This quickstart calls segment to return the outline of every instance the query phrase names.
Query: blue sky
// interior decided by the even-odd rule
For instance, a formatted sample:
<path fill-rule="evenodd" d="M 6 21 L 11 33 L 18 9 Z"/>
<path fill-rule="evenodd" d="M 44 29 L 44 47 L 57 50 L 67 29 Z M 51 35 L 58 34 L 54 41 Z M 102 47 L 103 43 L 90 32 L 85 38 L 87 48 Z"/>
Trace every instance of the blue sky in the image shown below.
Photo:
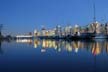
<path fill-rule="evenodd" d="M 31 32 L 33 32 L 34 29 L 40 29 L 43 24 L 47 29 L 53 28 L 57 25 L 65 26 L 69 24 L 73 26 L 75 25 L 73 24 L 78 24 L 82 26 L 87 25 L 87 24 L 92 22 L 93 20 L 93 0 L 0 0 L 0 24 L 4 24 L 4 28 L 3 30 L 5 34 L 21 34 Z M 96 4 L 96 13 L 97 21 L 102 22 L 108 21 L 108 0 L 95 0 Z"/>

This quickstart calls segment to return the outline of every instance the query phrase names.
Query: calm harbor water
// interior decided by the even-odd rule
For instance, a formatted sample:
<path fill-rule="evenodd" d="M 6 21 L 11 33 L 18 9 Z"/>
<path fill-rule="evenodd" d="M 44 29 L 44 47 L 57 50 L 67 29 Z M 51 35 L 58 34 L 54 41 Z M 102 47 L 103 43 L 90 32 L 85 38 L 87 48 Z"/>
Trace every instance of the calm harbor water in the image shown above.
<path fill-rule="evenodd" d="M 77 72 L 81 71 L 82 72 L 108 72 L 108 42 L 107 40 L 103 40 L 87 41 L 73 41 L 55 40 L 42 40 L 32 39 L 34 40 L 28 39 L 18 39 L 20 40 L 12 41 L 0 41 L 0 72 L 34 72 L 38 71 L 38 72 L 42 71 L 51 72 L 55 72 L 61 71 L 70 72 L 72 71 Z"/>

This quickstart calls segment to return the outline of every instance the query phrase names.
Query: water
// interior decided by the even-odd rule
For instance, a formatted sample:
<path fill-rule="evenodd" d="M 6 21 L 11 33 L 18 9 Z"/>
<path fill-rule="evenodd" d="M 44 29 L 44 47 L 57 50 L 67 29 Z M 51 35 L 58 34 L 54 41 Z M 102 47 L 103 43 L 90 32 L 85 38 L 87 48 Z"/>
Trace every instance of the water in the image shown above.
<path fill-rule="evenodd" d="M 49 72 L 56 72 L 60 71 L 69 72 L 89 72 L 108 72 L 108 41 L 104 40 L 88 41 L 73 41 L 55 40 L 41 40 L 33 39 L 35 40 L 26 39 L 22 39 L 24 40 L 8 41 L 1 41 L 0 44 L 0 72 L 34 72 L 38 71 L 38 72 L 42 71 Z"/>

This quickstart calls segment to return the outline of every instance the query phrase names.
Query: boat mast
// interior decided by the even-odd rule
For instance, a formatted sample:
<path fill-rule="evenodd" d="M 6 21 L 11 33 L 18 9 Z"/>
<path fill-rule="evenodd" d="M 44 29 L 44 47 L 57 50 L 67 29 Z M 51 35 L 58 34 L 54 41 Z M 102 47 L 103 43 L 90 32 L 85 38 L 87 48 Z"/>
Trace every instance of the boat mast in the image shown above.
<path fill-rule="evenodd" d="M 96 22 L 96 9 L 95 4 L 95 0 L 93 0 L 93 10 L 94 8 L 93 12 L 94 10 L 93 15 L 94 13 L 93 21 Z"/>
<path fill-rule="evenodd" d="M 96 9 L 95 4 L 95 0 L 93 0 L 93 23 L 95 30 L 94 28 L 94 33 L 96 33 Z"/>

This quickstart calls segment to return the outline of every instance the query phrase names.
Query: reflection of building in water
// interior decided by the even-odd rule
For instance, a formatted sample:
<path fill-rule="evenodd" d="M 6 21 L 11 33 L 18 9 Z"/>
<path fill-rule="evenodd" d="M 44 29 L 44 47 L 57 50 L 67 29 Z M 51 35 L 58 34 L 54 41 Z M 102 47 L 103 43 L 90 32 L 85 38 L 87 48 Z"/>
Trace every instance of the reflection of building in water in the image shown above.
<path fill-rule="evenodd" d="M 79 48 L 82 48 L 82 45 L 80 41 L 73 41 L 72 43 L 73 49 L 74 47 L 76 54 L 78 52 Z"/>
<path fill-rule="evenodd" d="M 87 41 L 71 41 L 57 40 L 43 40 L 33 39 L 35 40 L 28 39 L 24 39 L 20 40 L 22 39 L 18 40 L 20 39 L 16 40 L 16 42 L 27 43 L 29 44 L 33 43 L 34 44 L 34 48 L 38 48 L 39 46 L 42 47 L 41 52 L 46 52 L 46 50 L 50 48 L 51 49 L 53 49 L 59 52 L 64 51 L 64 50 L 70 52 L 75 51 L 73 52 L 79 53 L 77 52 L 85 50 L 89 52 L 90 52 L 94 55 L 98 55 L 105 50 L 108 54 L 108 42 L 106 41 L 89 41 L 91 42 Z"/>
<path fill-rule="evenodd" d="M 78 53 L 78 49 L 81 48 L 82 44 L 80 44 L 81 42 L 80 41 L 76 42 L 71 42 L 59 40 L 60 41 L 50 40 L 42 40 L 42 49 L 53 48 L 59 52 L 62 50 L 66 50 L 67 51 L 72 52 L 72 48 L 74 48 L 76 53 L 77 51 Z"/>
<path fill-rule="evenodd" d="M 56 48 L 57 47 L 55 41 L 49 40 L 42 40 L 42 47 L 45 48 Z"/>
<path fill-rule="evenodd" d="M 64 43 L 67 45 L 65 47 L 68 52 L 72 52 L 72 50 L 71 41 L 70 43 L 68 42 Z"/>
<path fill-rule="evenodd" d="M 56 48 L 57 46 L 56 50 L 59 52 L 62 52 L 60 51 L 64 48 L 62 42 L 64 41 L 59 40 L 61 41 L 56 41 Z"/>
<path fill-rule="evenodd" d="M 108 52 L 108 43 L 106 48 L 107 54 Z"/>
<path fill-rule="evenodd" d="M 55 48 L 56 46 L 55 45 L 55 41 L 47 40 L 42 40 L 42 47 L 41 52 L 46 52 L 46 49 L 49 48 Z"/>
<path fill-rule="evenodd" d="M 107 53 L 108 53 L 108 42 L 105 42 L 105 47 L 104 47 Z"/>
<path fill-rule="evenodd" d="M 19 43 L 25 43 L 32 44 L 34 42 L 30 39 L 17 39 L 16 42 Z"/>
<path fill-rule="evenodd" d="M 95 55 L 97 55 L 101 53 L 102 45 L 102 43 L 100 42 L 94 42 L 92 50 L 92 54 Z"/>
<path fill-rule="evenodd" d="M 68 41 L 62 41 L 62 40 L 56 41 L 56 40 L 42 40 L 42 52 L 45 52 L 45 49 L 48 49 L 48 48 L 53 48 L 59 52 L 61 51 L 66 50 L 66 51 L 71 52 L 74 50 L 77 53 L 79 51 L 79 48 L 80 50 L 84 50 L 84 49 L 88 51 L 91 51 L 94 55 L 97 55 L 100 54 L 102 52 L 102 50 L 104 48 L 104 45 L 103 45 L 104 43 L 103 42 L 81 42 L 81 41 L 72 41 L 72 42 L 68 42 Z M 108 49 L 108 47 L 106 49 Z M 108 46 L 108 45 L 106 44 Z M 91 50 L 92 50 L 92 51 Z"/>
<path fill-rule="evenodd" d="M 61 51 L 62 43 L 61 41 L 49 40 L 42 40 L 42 49 L 53 48 L 58 51 Z"/>
<path fill-rule="evenodd" d="M 35 48 L 39 47 L 37 46 L 40 45 L 40 41 L 36 39 L 34 39 L 34 48 Z"/>

